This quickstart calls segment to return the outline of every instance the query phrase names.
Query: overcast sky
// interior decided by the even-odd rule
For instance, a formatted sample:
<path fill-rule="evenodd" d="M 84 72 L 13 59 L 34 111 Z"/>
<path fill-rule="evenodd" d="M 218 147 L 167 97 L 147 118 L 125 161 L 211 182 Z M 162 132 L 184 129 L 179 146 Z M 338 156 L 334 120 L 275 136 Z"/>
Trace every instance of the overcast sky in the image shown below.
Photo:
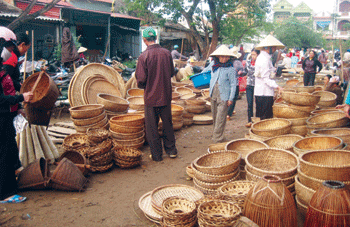
<path fill-rule="evenodd" d="M 302 1 L 306 3 L 315 13 L 323 11 L 327 11 L 333 13 L 334 5 L 336 0 L 286 0 L 289 2 L 293 5 L 295 6 L 299 5 Z M 280 0 L 272 0 L 272 5 L 273 5 L 279 1 Z"/>

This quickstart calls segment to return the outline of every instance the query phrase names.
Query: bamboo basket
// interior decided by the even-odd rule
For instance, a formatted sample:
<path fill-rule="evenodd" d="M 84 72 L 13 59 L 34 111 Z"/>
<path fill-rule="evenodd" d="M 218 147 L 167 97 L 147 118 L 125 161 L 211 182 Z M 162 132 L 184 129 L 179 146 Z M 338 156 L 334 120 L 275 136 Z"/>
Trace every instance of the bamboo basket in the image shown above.
<path fill-rule="evenodd" d="M 220 200 L 215 200 L 213 201 L 209 201 L 201 203 L 198 208 L 198 222 L 199 226 L 230 226 L 238 219 L 241 212 L 241 210 L 238 205 L 226 201 Z"/>
<path fill-rule="evenodd" d="M 236 174 L 233 178 L 226 180 L 228 181 L 213 183 L 209 183 L 198 180 L 195 176 L 193 179 L 194 182 L 201 187 L 207 189 L 216 190 L 222 186 L 228 183 L 235 181 L 239 178 L 240 174 L 239 173 L 239 168 Z"/>
<path fill-rule="evenodd" d="M 301 202 L 297 195 L 295 197 L 297 208 L 299 211 L 303 219 L 305 219 L 307 212 L 308 206 L 302 203 Z"/>
<path fill-rule="evenodd" d="M 202 99 L 195 98 L 197 99 L 191 99 L 185 100 L 186 105 L 205 105 L 206 103 L 207 102 Z"/>
<path fill-rule="evenodd" d="M 82 126 L 78 126 L 76 125 L 74 126 L 77 132 L 82 133 L 86 133 L 89 128 L 105 128 L 106 125 L 108 125 L 108 119 L 106 115 L 105 118 L 98 122 L 94 124 Z"/>
<path fill-rule="evenodd" d="M 293 144 L 293 149 L 294 153 L 300 156 L 302 154 L 309 151 L 318 150 L 329 150 L 340 149 L 343 147 L 343 143 L 342 139 L 336 137 L 328 136 L 315 136 L 313 137 L 309 137 L 301 139 Z"/>
<path fill-rule="evenodd" d="M 292 127 L 297 126 L 306 125 L 306 121 L 308 118 L 309 117 L 306 117 L 302 118 L 290 118 L 286 119 L 288 120 L 292 123 L 291 125 Z"/>
<path fill-rule="evenodd" d="M 251 128 L 254 133 L 260 136 L 271 137 L 287 134 L 290 132 L 291 124 L 291 122 L 285 119 L 280 119 L 274 118 L 272 119 L 266 119 L 253 124 Z"/>
<path fill-rule="evenodd" d="M 181 96 L 181 94 L 177 92 L 172 92 L 172 100 L 179 100 Z"/>
<path fill-rule="evenodd" d="M 195 99 L 196 98 L 196 94 L 192 93 L 188 93 L 186 94 L 182 94 L 180 98 L 180 100 L 184 100 Z"/>
<path fill-rule="evenodd" d="M 332 128 L 328 129 L 317 129 L 310 132 L 310 135 L 313 136 L 317 136 L 321 135 L 322 136 L 334 136 L 338 137 L 342 139 L 344 143 L 349 144 L 350 144 L 350 129 L 348 128 Z"/>
<path fill-rule="evenodd" d="M 131 88 L 127 90 L 127 95 L 130 96 L 134 97 L 135 96 L 144 96 L 144 89 L 135 88 Z"/>
<path fill-rule="evenodd" d="M 304 138 L 302 136 L 293 134 L 286 134 L 288 135 L 283 135 L 274 137 L 265 141 L 265 143 L 269 146 L 273 148 L 283 149 L 286 150 L 294 152 L 293 151 L 293 144 L 297 141 Z"/>
<path fill-rule="evenodd" d="M 181 116 L 183 113 L 184 109 L 183 107 L 179 105 L 171 104 L 171 112 L 172 116 Z"/>
<path fill-rule="evenodd" d="M 177 87 L 175 90 L 175 92 L 177 92 L 181 94 L 182 96 L 188 94 L 193 94 L 195 95 L 191 89 L 190 88 L 182 87 Z"/>
<path fill-rule="evenodd" d="M 262 176 L 259 176 L 252 173 L 248 170 L 247 166 L 243 167 L 245 168 L 246 175 L 246 179 L 250 181 L 257 182 L 262 179 Z M 281 178 L 281 182 L 289 188 L 289 187 L 295 183 L 295 178 L 296 174 L 290 177 L 285 178 Z M 274 175 L 277 176 L 279 175 Z M 293 189 L 294 191 L 294 188 Z"/>
<path fill-rule="evenodd" d="M 86 133 L 88 141 L 91 143 L 100 143 L 108 138 L 109 135 L 108 130 L 101 128 L 89 128 Z"/>
<path fill-rule="evenodd" d="M 291 118 L 302 118 L 309 117 L 310 113 L 310 112 L 303 111 L 297 108 L 294 108 L 290 106 L 282 104 L 276 104 L 274 105 L 273 106 L 273 116 L 276 118 L 288 119 Z"/>
<path fill-rule="evenodd" d="M 134 133 L 119 133 L 115 132 L 111 129 L 109 129 L 109 132 L 111 136 L 112 137 L 118 140 L 118 139 L 121 140 L 126 140 L 135 139 L 141 137 L 143 134 L 144 136 L 144 130 L 139 131 Z"/>
<path fill-rule="evenodd" d="M 286 92 L 282 92 L 282 99 L 288 103 L 299 106 L 315 106 L 320 100 L 321 96 L 308 93 L 304 93 Z"/>
<path fill-rule="evenodd" d="M 217 189 L 209 189 L 202 187 L 199 185 L 194 181 L 193 180 L 194 186 L 194 187 L 200 191 L 206 196 L 217 196 Z"/>
<path fill-rule="evenodd" d="M 139 114 L 123 114 L 125 115 L 121 115 L 113 117 L 110 119 L 110 123 L 113 124 L 122 126 L 133 127 L 137 127 L 141 126 L 143 127 L 145 120 L 144 116 Z M 116 131 L 115 129 L 114 131 Z"/>
<path fill-rule="evenodd" d="M 350 192 L 345 189 L 345 185 L 341 182 L 337 181 L 325 181 L 321 187 L 316 191 L 311 200 L 308 209 L 304 226 L 350 226 Z"/>
<path fill-rule="evenodd" d="M 206 112 L 206 106 L 204 105 L 189 105 L 187 106 L 186 107 L 186 111 L 190 113 L 197 114 L 202 114 Z"/>
<path fill-rule="evenodd" d="M 121 133 L 126 134 L 137 133 L 143 131 L 144 131 L 144 126 L 135 126 L 137 127 L 129 126 L 123 126 L 113 123 L 110 120 L 110 130 L 116 133 Z"/>
<path fill-rule="evenodd" d="M 112 146 L 112 141 L 109 139 L 107 139 L 100 143 L 95 145 L 96 146 L 90 147 L 90 148 L 87 152 L 86 156 L 89 158 L 92 158 L 103 155 L 103 154 L 107 153 L 111 150 Z"/>
<path fill-rule="evenodd" d="M 66 158 L 73 162 L 80 170 L 83 174 L 84 175 L 88 174 L 89 172 L 88 162 L 85 157 L 85 156 L 78 152 L 74 151 L 66 151 L 60 156 L 59 160 L 61 160 L 64 158 Z"/>
<path fill-rule="evenodd" d="M 315 87 L 313 86 L 297 86 L 297 85 L 292 88 L 294 89 L 299 93 L 303 92 L 312 93 L 315 91 Z"/>
<path fill-rule="evenodd" d="M 18 187 L 20 189 L 45 189 L 49 182 L 50 172 L 45 159 L 44 158 L 40 158 L 31 163 L 26 167 L 19 173 L 17 181 Z"/>
<path fill-rule="evenodd" d="M 315 115 L 323 113 L 334 112 L 342 112 L 343 114 L 343 111 L 338 109 L 318 109 L 320 110 L 315 110 L 311 112 L 311 115 Z"/>
<path fill-rule="evenodd" d="M 298 126 L 292 126 L 291 129 L 290 134 L 295 134 L 305 137 L 307 134 L 309 130 L 307 126 L 308 125 L 302 125 Z"/>
<path fill-rule="evenodd" d="M 334 128 L 347 126 L 349 122 L 349 118 L 346 117 L 345 113 L 337 112 L 328 112 L 326 113 L 318 114 L 307 119 L 306 122 L 309 128 Z"/>
<path fill-rule="evenodd" d="M 78 134 L 73 134 L 69 135 L 64 138 L 62 146 L 66 151 L 69 150 L 73 150 L 80 148 L 80 147 L 89 146 L 89 144 L 88 139 L 86 134 L 76 133 Z"/>
<path fill-rule="evenodd" d="M 316 191 L 306 186 L 301 183 L 298 176 L 295 176 L 295 187 L 296 193 L 300 202 L 306 206 L 309 206 L 310 201 L 315 192 Z"/>
<path fill-rule="evenodd" d="M 204 182 L 205 183 L 221 183 L 237 177 L 238 174 L 239 176 L 239 168 L 235 169 L 233 172 L 226 174 L 222 175 L 218 175 L 208 174 L 202 172 L 196 169 L 192 162 L 191 164 L 191 168 L 193 172 L 193 176 L 200 181 Z"/>
<path fill-rule="evenodd" d="M 343 150 L 324 150 L 320 151 L 312 151 L 305 153 L 300 156 L 300 170 L 307 175 L 314 178 L 325 180 L 330 179 L 340 181 L 350 181 L 350 174 L 349 176 L 350 168 L 350 152 Z"/>
<path fill-rule="evenodd" d="M 95 117 L 82 119 L 77 119 L 71 118 L 72 122 L 73 120 L 74 125 L 79 126 L 93 125 L 94 124 L 101 121 L 102 120 L 106 117 L 106 113 L 105 111 L 103 112 L 99 115 Z"/>
<path fill-rule="evenodd" d="M 108 94 L 101 94 L 101 93 L 97 95 L 97 102 L 98 104 L 102 104 L 104 106 L 105 110 L 113 112 L 126 112 L 129 107 L 129 102 L 126 100 L 117 96 L 112 95 Z"/>
<path fill-rule="evenodd" d="M 252 139 L 264 142 L 265 141 L 271 138 L 273 137 L 260 136 L 255 134 L 255 132 L 254 134 L 250 128 L 249 130 L 249 135 L 250 139 Z"/>
<path fill-rule="evenodd" d="M 290 104 L 288 104 L 290 107 L 298 109 L 302 111 L 304 111 L 310 113 L 314 110 L 316 109 L 316 105 L 305 106 L 301 106 Z"/>
<path fill-rule="evenodd" d="M 132 97 L 128 97 L 127 100 L 129 103 L 129 108 L 133 110 L 140 111 L 144 111 L 144 97 L 142 96 L 130 96 Z"/>
<path fill-rule="evenodd" d="M 275 176 L 264 176 L 262 180 L 256 183 L 254 187 L 250 190 L 246 198 L 245 205 L 245 210 L 244 215 L 251 220 L 261 227 L 281 226 L 288 227 L 293 227 L 297 226 L 297 216 L 296 207 L 293 196 L 288 190 L 285 185 L 280 182 L 280 178 Z"/>
<path fill-rule="evenodd" d="M 257 140 L 249 139 L 237 139 L 228 142 L 225 147 L 225 150 L 233 150 L 240 153 L 242 156 L 242 160 L 244 160 L 248 153 L 249 153 L 258 149 L 268 148 L 268 145 L 263 142 Z"/>
<path fill-rule="evenodd" d="M 77 106 L 69 108 L 70 113 L 72 118 L 77 119 L 83 119 L 95 117 L 103 113 L 104 111 L 104 106 L 100 104 L 92 104 L 90 105 L 85 105 Z"/>
<path fill-rule="evenodd" d="M 222 142 L 224 143 L 217 143 L 208 145 L 208 152 L 210 153 L 214 151 L 225 150 L 226 150 L 225 147 L 226 149 L 227 142 Z"/>
<path fill-rule="evenodd" d="M 252 173 L 259 176 L 270 175 L 276 175 L 282 178 L 287 178 L 292 176 L 296 174 L 299 163 L 298 157 L 294 154 L 286 150 L 271 148 L 262 149 L 256 150 L 248 154 L 245 159 L 246 163 L 247 170 Z"/>
<path fill-rule="evenodd" d="M 328 107 L 332 107 L 336 105 L 336 101 L 337 95 L 331 92 L 325 91 L 317 91 L 313 93 L 313 94 L 321 96 L 320 100 L 318 104 L 319 106 Z"/>
<path fill-rule="evenodd" d="M 193 226 L 195 223 L 197 219 L 196 214 L 196 204 L 192 201 L 179 197 L 170 197 L 166 199 L 165 199 L 162 205 L 163 226 Z"/>
<path fill-rule="evenodd" d="M 241 160 L 241 156 L 242 155 L 237 152 L 233 151 L 218 151 L 207 154 L 206 154 L 196 159 L 193 163 L 195 168 L 200 171 L 204 173 L 216 175 L 224 175 L 232 172 L 236 169 L 237 169 L 239 165 Z"/>

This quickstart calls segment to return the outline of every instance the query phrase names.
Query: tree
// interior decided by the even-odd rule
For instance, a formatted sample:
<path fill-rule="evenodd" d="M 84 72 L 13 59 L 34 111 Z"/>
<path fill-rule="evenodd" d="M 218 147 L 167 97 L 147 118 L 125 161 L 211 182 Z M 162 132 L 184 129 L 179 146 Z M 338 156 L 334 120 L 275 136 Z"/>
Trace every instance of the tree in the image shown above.
<path fill-rule="evenodd" d="M 13 30 L 23 23 L 30 21 L 43 14 L 48 11 L 55 6 L 55 4 L 62 0 L 53 0 L 48 4 L 40 10 L 34 13 L 30 14 L 29 13 L 34 6 L 37 2 L 37 0 L 32 0 L 32 1 L 24 11 L 20 14 L 18 18 L 17 18 L 7 26 L 9 29 Z"/>

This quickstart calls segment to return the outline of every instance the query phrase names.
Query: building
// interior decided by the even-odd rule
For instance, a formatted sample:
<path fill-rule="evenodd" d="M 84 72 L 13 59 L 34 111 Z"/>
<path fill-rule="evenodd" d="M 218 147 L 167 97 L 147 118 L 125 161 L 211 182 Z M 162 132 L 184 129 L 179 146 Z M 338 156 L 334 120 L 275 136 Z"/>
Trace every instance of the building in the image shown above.
<path fill-rule="evenodd" d="M 349 34 L 350 28 L 350 1 L 348 0 L 336 0 L 336 15 L 337 15 L 334 19 L 334 23 L 336 24 L 334 34 L 334 38 L 337 39 L 348 39 L 350 36 L 350 32 Z"/>
<path fill-rule="evenodd" d="M 290 17 L 295 17 L 299 19 L 304 21 L 308 20 L 312 17 L 313 13 L 312 9 L 303 2 L 302 1 L 299 5 L 295 7 L 290 3 L 286 0 L 279 0 L 273 7 L 274 16 L 273 17 L 274 21 L 275 21 L 279 22 L 289 18 Z"/>

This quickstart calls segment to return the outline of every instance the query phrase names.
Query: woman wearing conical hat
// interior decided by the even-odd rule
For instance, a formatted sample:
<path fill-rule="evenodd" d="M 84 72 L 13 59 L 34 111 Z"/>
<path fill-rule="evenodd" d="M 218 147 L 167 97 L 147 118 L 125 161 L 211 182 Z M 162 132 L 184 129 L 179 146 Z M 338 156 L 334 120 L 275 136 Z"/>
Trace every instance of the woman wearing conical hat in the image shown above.
<path fill-rule="evenodd" d="M 233 57 L 236 57 L 232 51 L 230 51 L 228 47 L 224 45 L 222 45 L 218 48 L 210 55 L 214 60 L 202 71 L 204 72 L 211 71 L 210 89 L 211 105 L 211 109 L 213 117 L 213 136 L 212 138 L 215 143 L 225 141 L 224 131 L 226 123 L 226 117 L 229 105 L 232 105 L 235 94 L 236 88 L 236 71 L 233 65 Z"/>
<path fill-rule="evenodd" d="M 271 118 L 273 117 L 273 113 L 272 108 L 273 104 L 274 90 L 277 88 L 281 93 L 282 88 L 276 84 L 276 82 L 269 77 L 276 71 L 272 64 L 271 55 L 278 49 L 284 48 L 283 44 L 271 35 L 268 35 L 256 48 L 257 50 L 261 50 L 261 52 L 257 58 L 255 65 L 255 88 L 254 93 L 256 104 L 256 117 L 259 117 L 261 120 Z"/>

